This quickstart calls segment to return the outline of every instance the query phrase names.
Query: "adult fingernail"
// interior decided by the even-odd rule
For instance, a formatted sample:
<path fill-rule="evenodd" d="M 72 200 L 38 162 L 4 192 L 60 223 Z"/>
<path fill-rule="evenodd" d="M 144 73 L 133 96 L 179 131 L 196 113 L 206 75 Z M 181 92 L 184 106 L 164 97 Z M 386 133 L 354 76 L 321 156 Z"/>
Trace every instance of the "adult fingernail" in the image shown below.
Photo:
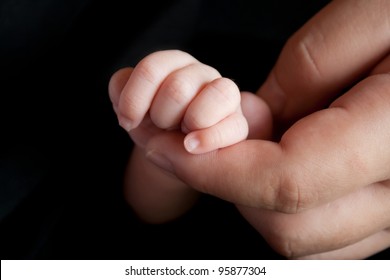
<path fill-rule="evenodd" d="M 186 137 L 184 141 L 184 144 L 185 148 L 188 152 L 192 152 L 198 148 L 200 144 L 200 142 L 198 138 L 194 137 Z"/>
<path fill-rule="evenodd" d="M 125 117 L 121 116 L 119 118 L 119 124 L 122 128 L 128 132 L 133 128 L 133 122 L 129 119 Z"/>
<path fill-rule="evenodd" d="M 170 173 L 174 173 L 173 165 L 172 164 L 167 157 L 166 157 L 159 152 L 155 151 L 156 150 L 152 150 L 147 152 L 146 157 L 149 160 L 154 164 L 160 168 Z"/>

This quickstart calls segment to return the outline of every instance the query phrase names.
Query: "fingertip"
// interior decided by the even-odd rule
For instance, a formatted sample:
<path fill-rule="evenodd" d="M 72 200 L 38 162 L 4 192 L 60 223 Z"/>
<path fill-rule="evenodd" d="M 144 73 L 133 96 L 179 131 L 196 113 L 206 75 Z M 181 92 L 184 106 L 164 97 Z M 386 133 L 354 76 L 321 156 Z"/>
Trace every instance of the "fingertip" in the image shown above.
<path fill-rule="evenodd" d="M 109 97 L 111 102 L 112 102 L 115 112 L 118 113 L 118 106 L 121 93 L 127 82 L 133 70 L 134 69 L 130 67 L 126 67 L 118 70 L 112 75 L 109 81 L 108 88 Z"/>
<path fill-rule="evenodd" d="M 252 93 L 248 92 L 242 92 L 241 103 L 242 112 L 247 121 L 248 125 L 249 131 L 248 139 L 271 139 L 273 130 L 273 119 L 271 109 L 265 101 L 260 97 Z"/>
<path fill-rule="evenodd" d="M 130 67 L 126 67 L 120 69 L 113 73 L 109 81 L 108 88 L 109 93 L 110 97 L 117 95 L 120 95 L 120 93 L 123 89 L 133 70 L 134 69 Z"/>
<path fill-rule="evenodd" d="M 212 141 L 215 141 L 210 133 L 209 129 L 204 129 L 206 130 L 200 130 L 192 132 L 191 132 L 185 136 L 183 142 L 185 150 L 189 153 L 194 155 L 199 154 L 204 154 L 218 149 L 222 147 L 223 146 L 219 146 L 220 143 L 214 142 Z"/>
<path fill-rule="evenodd" d="M 194 154 L 202 154 L 214 151 L 215 150 L 233 145 L 243 140 L 245 140 L 248 135 L 248 124 L 244 116 L 241 113 L 237 112 L 235 114 L 231 115 L 215 125 L 207 128 L 194 131 L 187 134 L 184 139 L 184 146 L 187 152 Z"/>
<path fill-rule="evenodd" d="M 283 90 L 275 75 L 276 75 L 274 71 L 272 71 L 267 78 L 263 85 L 258 89 L 257 95 L 263 99 L 267 103 L 271 110 L 274 116 L 278 116 L 282 115 L 286 102 L 286 94 Z"/>
<path fill-rule="evenodd" d="M 122 128 L 128 132 L 134 128 L 134 122 L 127 117 L 121 113 L 120 106 L 119 107 L 120 97 L 122 92 L 131 75 L 133 68 L 129 67 L 125 67 L 118 70 L 112 75 L 109 82 L 108 89 L 109 97 L 112 103 L 114 111 L 117 115 L 119 124 Z"/>
<path fill-rule="evenodd" d="M 190 153 L 196 154 L 201 143 L 200 144 L 200 140 L 197 136 L 190 134 L 184 138 L 184 146 L 186 150 Z"/>
<path fill-rule="evenodd" d="M 134 127 L 134 121 L 120 114 L 118 118 L 119 124 L 125 131 L 130 132 Z"/>

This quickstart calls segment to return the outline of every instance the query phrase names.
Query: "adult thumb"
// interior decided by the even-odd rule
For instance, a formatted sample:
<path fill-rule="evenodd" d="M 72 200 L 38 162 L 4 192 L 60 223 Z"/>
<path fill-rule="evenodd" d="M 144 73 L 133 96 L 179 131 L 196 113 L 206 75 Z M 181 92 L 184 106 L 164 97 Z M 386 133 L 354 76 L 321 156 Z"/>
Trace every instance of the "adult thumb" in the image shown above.
<path fill-rule="evenodd" d="M 199 191 L 213 195 L 236 204 L 262 208 L 275 209 L 285 212 L 296 212 L 296 192 L 285 190 L 281 191 L 282 169 L 283 169 L 282 150 L 278 144 L 270 141 L 260 140 L 247 140 L 228 147 L 203 154 L 190 154 L 184 148 L 183 143 L 184 135 L 178 132 L 163 132 L 152 138 L 146 147 L 147 158 L 159 167 L 172 174 Z"/>
<path fill-rule="evenodd" d="M 343 1 L 333 1 L 315 15 L 287 41 L 274 67 L 271 71 L 267 79 L 257 93 L 268 103 L 276 120 L 282 123 L 292 123 L 296 120 L 328 105 L 339 95 L 354 84 L 386 55 L 389 49 L 389 34 L 388 15 L 390 11 L 390 4 L 386 1 L 366 1 L 347 0 Z"/>

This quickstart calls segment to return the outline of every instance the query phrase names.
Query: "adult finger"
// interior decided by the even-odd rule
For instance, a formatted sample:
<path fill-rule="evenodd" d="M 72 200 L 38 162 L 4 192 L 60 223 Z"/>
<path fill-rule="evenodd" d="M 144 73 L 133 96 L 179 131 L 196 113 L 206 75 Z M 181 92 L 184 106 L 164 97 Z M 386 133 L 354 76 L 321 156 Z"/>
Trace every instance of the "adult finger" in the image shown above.
<path fill-rule="evenodd" d="M 170 73 L 188 65 L 197 62 L 197 60 L 188 54 L 178 50 L 168 50 L 153 53 L 147 56 L 138 63 L 134 69 L 128 81 L 122 91 L 118 107 L 120 124 L 127 132 L 138 126 L 151 106 L 154 96 L 164 80 Z"/>
<path fill-rule="evenodd" d="M 254 94 L 249 92 L 241 92 L 241 107 L 244 115 L 247 120 L 249 130 L 248 139 L 271 139 L 272 135 L 272 115 L 270 109 L 267 104 L 260 98 Z"/>
<path fill-rule="evenodd" d="M 376 65 L 374 69 L 373 68 L 370 74 L 371 75 L 381 74 L 386 73 L 390 73 L 390 55 L 388 55 L 388 56 Z"/>
<path fill-rule="evenodd" d="M 347 259 L 365 259 L 390 247 L 390 230 L 388 229 L 374 234 L 356 243 L 337 250 L 301 257 L 300 259 L 309 259 L 318 260 L 322 259 L 324 260 Z"/>
<path fill-rule="evenodd" d="M 262 87 L 258 90 L 258 94 L 270 105 L 274 116 L 281 122 L 291 122 L 307 114 L 325 106 L 346 88 L 350 86 L 366 73 L 387 54 L 390 48 L 390 2 L 378 0 L 369 1 L 363 0 L 346 0 L 344 1 L 333 1 L 311 19 L 289 39 L 282 51 L 274 67 Z"/>
<path fill-rule="evenodd" d="M 159 128 L 166 129 L 174 127 L 180 127 L 180 123 L 188 107 L 193 100 L 202 90 L 206 85 L 221 76 L 217 70 L 207 65 L 200 63 L 194 63 L 179 69 L 169 74 L 162 84 L 153 100 L 150 110 L 150 115 L 153 121 Z M 223 107 L 219 103 L 218 108 Z"/>
<path fill-rule="evenodd" d="M 161 168 L 175 175 L 189 185 L 202 192 L 211 194 L 232 202 L 242 203 L 245 205 L 261 206 L 268 205 L 270 209 L 275 207 L 277 193 L 274 189 L 278 182 L 273 182 L 270 186 L 269 181 L 278 180 L 279 176 L 278 171 L 278 163 L 282 162 L 282 152 L 278 144 L 271 142 L 259 140 L 249 140 L 238 143 L 229 147 L 208 153 L 197 155 L 188 153 L 183 146 L 184 134 L 176 132 L 166 132 L 157 135 L 150 140 L 146 148 L 148 159 Z M 263 186 L 258 182 L 266 182 L 267 186 Z"/>
<path fill-rule="evenodd" d="M 241 213 L 268 242 L 275 250 L 289 258 L 296 258 L 311 255 L 325 254 L 331 251 L 342 250 L 339 257 L 346 256 L 347 250 L 352 259 L 352 246 L 385 230 L 390 227 L 390 206 L 388 202 L 390 197 L 390 181 L 380 183 L 376 183 L 365 187 L 329 203 L 292 215 L 273 211 L 237 206 Z M 378 246 L 373 248 L 367 248 L 359 253 L 365 255 L 371 254 L 375 251 L 387 248 L 383 243 L 378 241 Z"/>
<path fill-rule="evenodd" d="M 304 253 L 303 249 L 311 247 L 308 251 L 309 255 L 299 255 L 297 251 L 294 251 L 297 247 L 290 248 L 288 239 L 280 240 L 280 235 L 273 240 L 272 246 L 281 254 L 289 258 L 300 259 L 363 259 L 382 251 L 390 247 L 390 233 L 389 229 L 384 229 L 360 240 L 355 243 L 329 251 L 321 252 L 315 252 L 318 247 L 324 247 L 312 243 L 312 237 L 310 237 L 308 233 L 304 235 L 309 237 L 310 241 L 307 243 L 303 240 L 300 241 L 301 247 L 298 251 Z M 331 235 L 332 237 L 322 239 L 329 240 L 333 238 L 332 242 L 336 243 L 340 240 L 340 236 Z M 343 227 L 347 233 L 354 233 L 355 230 L 359 231 L 361 229 L 352 229 Z M 322 235 L 326 234 L 331 225 L 328 225 Z M 285 242 L 276 245 L 275 239 L 279 242 Z M 296 240 L 299 233 L 296 232 L 295 239 Z M 329 219 L 334 221 L 334 216 Z M 257 220 L 262 216 L 258 216 Z M 281 226 L 278 230 L 282 230 Z M 355 213 L 351 213 L 352 216 Z M 287 234 L 284 236 L 287 238 Z M 293 244 L 297 246 L 297 243 Z M 334 245 L 329 247 L 335 247 Z"/>
<path fill-rule="evenodd" d="M 167 166 L 180 178 L 199 190 L 242 205 L 274 209 L 285 212 L 295 212 L 325 203 L 370 184 L 388 179 L 390 174 L 390 151 L 388 147 L 390 140 L 390 75 L 384 74 L 370 77 L 360 83 L 332 104 L 329 109 L 321 110 L 302 119 L 289 129 L 283 136 L 280 143 L 258 140 L 244 141 L 232 146 L 199 157 L 188 154 L 180 144 L 176 147 L 172 144 L 182 140 L 177 136 L 163 135 L 152 140 L 146 149 L 154 152 L 149 155 L 158 154 L 168 162 Z"/>

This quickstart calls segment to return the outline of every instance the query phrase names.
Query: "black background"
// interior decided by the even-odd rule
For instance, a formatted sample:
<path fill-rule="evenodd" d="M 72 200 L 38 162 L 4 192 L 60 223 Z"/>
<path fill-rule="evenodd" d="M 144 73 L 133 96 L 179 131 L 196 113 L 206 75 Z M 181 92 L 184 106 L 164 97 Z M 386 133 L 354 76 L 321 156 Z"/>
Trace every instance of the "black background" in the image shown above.
<path fill-rule="evenodd" d="M 132 147 L 131 139 L 118 125 L 109 100 L 107 89 L 110 76 L 121 67 L 134 64 L 145 55 L 159 49 L 178 48 L 189 52 L 201 61 L 218 69 L 222 74 L 235 80 L 241 89 L 254 91 L 261 85 L 287 38 L 328 1 L 253 1 L 223 0 L 201 1 L 192 0 L 164 1 L 78 1 L 74 0 L 0 1 L 1 140 L 0 177 L 1 236 L 0 253 L 2 259 L 271 259 L 284 259 L 270 248 L 261 237 L 238 213 L 234 206 L 210 196 L 203 196 L 197 205 L 182 218 L 164 225 L 147 225 L 139 221 L 123 200 L 121 185 L 124 168 Z M 383 252 L 370 258 L 383 258 L 387 252 Z"/>

